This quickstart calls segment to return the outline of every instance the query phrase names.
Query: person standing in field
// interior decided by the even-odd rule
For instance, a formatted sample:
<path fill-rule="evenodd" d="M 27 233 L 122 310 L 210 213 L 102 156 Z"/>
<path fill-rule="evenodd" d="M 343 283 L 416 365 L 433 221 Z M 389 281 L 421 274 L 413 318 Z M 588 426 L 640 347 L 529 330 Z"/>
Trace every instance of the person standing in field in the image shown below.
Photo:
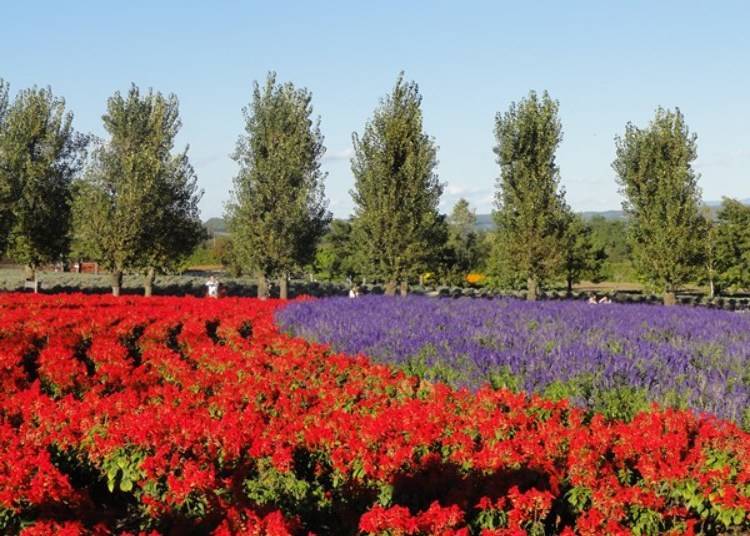
<path fill-rule="evenodd" d="M 206 283 L 207 291 L 207 296 L 213 298 L 218 298 L 219 294 L 219 282 L 217 278 L 213 275 L 211 275 Z"/>

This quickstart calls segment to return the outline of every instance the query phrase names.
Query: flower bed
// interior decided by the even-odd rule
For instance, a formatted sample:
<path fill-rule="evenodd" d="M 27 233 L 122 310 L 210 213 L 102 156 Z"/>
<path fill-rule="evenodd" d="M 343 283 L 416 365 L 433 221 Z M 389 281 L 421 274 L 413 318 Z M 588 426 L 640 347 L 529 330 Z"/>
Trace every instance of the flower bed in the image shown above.
<path fill-rule="evenodd" d="M 326 347 L 281 335 L 272 321 L 279 302 L 236 299 L 215 300 L 184 298 L 39 297 L 0 295 L 0 532 L 8 534 L 111 534 L 115 533 L 224 534 L 603 534 L 750 531 L 750 437 L 730 423 L 675 410 L 655 410 L 637 415 L 631 423 L 588 417 L 564 401 L 554 402 L 505 390 L 457 391 L 360 358 L 331 353 Z"/>
<path fill-rule="evenodd" d="M 433 300 L 415 296 L 405 299 L 369 296 L 354 301 L 341 298 L 296 303 L 277 314 L 282 329 L 307 339 L 331 344 L 336 350 L 352 354 L 363 353 L 380 362 L 395 364 L 421 376 L 475 389 L 486 383 L 539 393 L 552 398 L 567 398 L 577 404 L 615 417 L 628 418 L 654 401 L 669 407 L 691 408 L 750 426 L 750 315 L 697 308 L 607 304 L 599 305 L 566 301 L 531 303 L 511 299 L 489 300 Z"/>

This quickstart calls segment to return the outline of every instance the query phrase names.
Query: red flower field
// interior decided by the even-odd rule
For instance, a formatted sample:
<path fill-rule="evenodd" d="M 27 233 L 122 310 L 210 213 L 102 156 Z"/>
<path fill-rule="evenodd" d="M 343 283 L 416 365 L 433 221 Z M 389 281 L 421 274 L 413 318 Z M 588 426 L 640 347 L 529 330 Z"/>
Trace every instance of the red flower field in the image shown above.
<path fill-rule="evenodd" d="M 358 357 L 331 354 L 327 348 L 280 334 L 273 322 L 273 312 L 282 302 L 241 299 L 129 298 L 0 295 L 0 532 L 14 534 L 422 534 L 688 534 L 750 531 L 750 436 L 731 423 L 678 411 L 653 409 L 628 423 L 607 421 L 558 402 L 485 388 L 474 394 L 423 381 Z"/>

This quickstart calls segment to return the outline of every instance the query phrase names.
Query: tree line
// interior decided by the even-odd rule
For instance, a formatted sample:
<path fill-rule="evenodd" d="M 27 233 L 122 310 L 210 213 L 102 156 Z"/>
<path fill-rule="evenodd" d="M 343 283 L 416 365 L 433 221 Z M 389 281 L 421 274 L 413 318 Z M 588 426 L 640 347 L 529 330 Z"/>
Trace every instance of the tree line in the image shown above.
<path fill-rule="evenodd" d="M 712 294 L 725 288 L 750 288 L 750 208 L 727 198 L 716 217 L 704 210 L 693 163 L 697 156 L 697 137 L 689 130 L 681 111 L 658 108 L 651 122 L 642 128 L 629 123 L 615 141 L 614 167 L 628 221 L 615 229 L 581 219 L 567 204 L 555 155 L 563 136 L 558 101 L 533 91 L 495 116 L 495 153 L 498 165 L 493 233 L 475 231 L 475 213 L 462 198 L 447 217 L 438 210 L 444 186 L 437 174 L 437 144 L 424 130 L 419 86 L 401 75 L 359 133 L 354 133 L 352 163 L 354 212 L 350 220 L 332 220 L 324 190 L 324 140 L 309 91 L 269 74 L 263 83 L 254 83 L 250 103 L 243 110 L 245 126 L 232 155 L 239 167 L 225 212 L 231 236 L 230 262 L 258 279 L 258 295 L 267 297 L 271 280 L 277 280 L 281 297 L 286 297 L 289 277 L 313 265 L 332 276 L 361 277 L 385 283 L 386 294 L 407 293 L 409 284 L 430 276 L 452 282 L 479 268 L 487 272 L 498 285 L 525 289 L 531 301 L 550 285 L 562 280 L 569 290 L 578 280 L 603 278 L 602 265 L 608 255 L 627 256 L 644 284 L 663 294 L 665 303 L 674 303 L 676 291 L 693 281 L 707 284 Z M 151 293 L 156 273 L 176 269 L 207 236 L 197 210 L 202 194 L 186 148 L 177 151 L 174 141 L 181 126 L 177 97 L 132 86 L 126 94 L 116 92 L 107 102 L 102 121 L 108 138 L 100 139 L 75 131 L 64 100 L 47 88 L 27 88 L 11 99 L 8 84 L 0 80 L 0 247 L 5 255 L 24 264 L 30 278 L 41 265 L 69 256 L 94 260 L 112 274 L 112 292 L 119 295 L 123 272 L 142 273 L 147 295 Z M 626 231 L 626 251 L 613 236 Z"/>

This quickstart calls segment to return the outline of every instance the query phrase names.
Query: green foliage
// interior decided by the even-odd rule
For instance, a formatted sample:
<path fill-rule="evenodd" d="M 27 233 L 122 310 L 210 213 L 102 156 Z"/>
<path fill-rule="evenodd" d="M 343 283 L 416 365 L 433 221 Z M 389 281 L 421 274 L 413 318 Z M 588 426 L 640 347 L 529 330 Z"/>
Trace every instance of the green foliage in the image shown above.
<path fill-rule="evenodd" d="M 750 207 L 741 203 L 737 200 L 725 198 L 717 215 L 717 223 L 715 227 L 715 247 L 716 267 L 720 284 L 725 287 L 737 289 L 750 289 Z"/>
<path fill-rule="evenodd" d="M 630 218 L 629 239 L 636 268 L 646 284 L 665 293 L 665 301 L 671 301 L 675 291 L 694 277 L 701 263 L 703 222 L 700 212 L 700 192 L 697 184 L 698 176 L 691 166 L 697 155 L 695 134 L 691 134 L 679 109 L 672 111 L 659 108 L 649 126 L 645 130 L 628 123 L 623 137 L 616 138 L 616 160 L 612 163 L 625 197 L 623 207 Z"/>
<path fill-rule="evenodd" d="M 507 389 L 515 391 L 519 391 L 522 385 L 521 378 L 513 373 L 508 366 L 503 366 L 505 367 L 492 369 L 488 373 L 489 382 L 493 389 L 497 390 L 502 389 Z"/>
<path fill-rule="evenodd" d="M 0 79 L 0 246 L 10 257 L 34 270 L 42 264 L 59 260 L 69 250 L 69 234 L 71 218 L 71 183 L 82 167 L 88 138 L 74 131 L 72 125 L 73 115 L 65 110 L 65 101 L 53 95 L 50 89 L 33 88 L 21 91 L 9 106 L 8 85 Z"/>
<path fill-rule="evenodd" d="M 388 281 L 389 292 L 395 291 L 395 281 L 405 281 L 429 270 L 430 265 L 438 255 L 444 240 L 444 223 L 438 212 L 438 204 L 443 189 L 435 172 L 437 148 L 432 138 L 423 132 L 421 98 L 416 82 L 405 82 L 402 72 L 392 91 L 381 103 L 361 135 L 354 134 L 353 139 L 355 155 L 352 160 L 352 170 L 355 180 L 355 187 L 351 193 L 355 204 L 354 233 L 357 248 L 367 275 Z"/>
<path fill-rule="evenodd" d="M 216 265 L 222 264 L 215 250 L 211 243 L 211 240 L 206 240 L 197 247 L 194 250 L 185 262 L 188 267 L 192 267 Z"/>
<path fill-rule="evenodd" d="M 145 458 L 145 454 L 139 450 L 123 447 L 115 450 L 106 457 L 102 464 L 102 469 L 106 475 L 108 491 L 113 492 L 116 488 L 123 492 L 132 492 L 134 488 L 135 483 L 144 477 L 144 473 L 141 468 L 141 464 Z"/>
<path fill-rule="evenodd" d="M 584 222 L 582 218 L 566 209 L 564 224 L 564 231 L 562 237 L 562 245 L 563 251 L 561 267 L 568 292 L 572 291 L 573 284 L 579 282 L 584 278 L 590 281 L 597 282 L 601 280 L 601 270 L 605 255 L 603 249 L 595 249 L 591 238 L 592 232 L 590 227 Z"/>
<path fill-rule="evenodd" d="M 596 215 L 589 219 L 586 223 L 591 233 L 591 237 L 592 247 L 597 250 L 603 250 L 608 261 L 615 262 L 619 262 L 628 261 L 630 254 L 626 238 L 627 236 L 627 222 L 624 220 L 612 219 L 608 219 L 602 216 Z"/>
<path fill-rule="evenodd" d="M 357 259 L 352 236 L 352 225 L 348 221 L 336 219 L 332 221 L 322 238 L 315 253 L 314 269 L 326 281 L 349 279 L 359 272 Z"/>
<path fill-rule="evenodd" d="M 486 509 L 480 511 L 477 516 L 475 525 L 478 533 L 483 529 L 491 530 L 505 528 L 508 520 L 507 517 L 507 513 L 502 510 L 494 508 Z"/>
<path fill-rule="evenodd" d="M 465 379 L 465 371 L 468 368 L 462 365 L 468 364 L 468 360 L 463 360 L 458 356 L 449 362 L 439 357 L 435 348 L 429 344 L 422 348 L 415 355 L 409 356 L 402 368 L 407 374 L 416 376 L 431 382 L 443 382 L 452 385 L 458 385 L 462 379 Z"/>
<path fill-rule="evenodd" d="M 186 150 L 168 159 L 165 173 L 159 177 L 158 185 L 155 197 L 150 200 L 154 211 L 147 221 L 146 239 L 142 244 L 143 250 L 140 261 L 141 269 L 157 269 L 161 271 L 173 270 L 180 266 L 202 241 L 207 238 L 207 233 L 201 221 L 198 204 L 203 194 L 198 188 L 196 175 L 190 163 Z"/>
<path fill-rule="evenodd" d="M 632 505 L 629 509 L 629 516 L 631 519 L 631 531 L 634 536 L 653 535 L 663 534 L 663 526 L 661 514 L 653 510 L 636 505 Z"/>
<path fill-rule="evenodd" d="M 648 394 L 645 390 L 625 385 L 606 388 L 596 388 L 591 374 L 582 374 L 564 381 L 556 381 L 548 385 L 542 393 L 545 398 L 556 400 L 586 401 L 590 408 L 592 413 L 600 413 L 609 419 L 615 420 L 619 419 L 629 423 L 635 415 L 641 411 L 647 410 L 651 402 L 648 398 Z"/>
<path fill-rule="evenodd" d="M 282 471 L 274 467 L 272 463 L 266 459 L 260 460 L 252 474 L 243 483 L 243 490 L 247 498 L 257 505 L 278 505 L 289 516 L 301 515 L 309 518 L 315 517 L 329 510 L 332 505 L 332 494 L 326 491 L 326 484 L 330 486 L 330 481 L 320 481 L 315 474 L 318 461 L 305 452 L 298 452 L 294 461 L 294 467 L 287 471 Z"/>
<path fill-rule="evenodd" d="M 546 92 L 540 97 L 533 91 L 519 103 L 512 103 L 507 113 L 497 113 L 495 132 L 497 145 L 494 149 L 501 172 L 497 184 L 495 221 L 497 226 L 496 239 L 496 273 L 504 274 L 507 279 L 527 278 L 528 299 L 536 299 L 538 286 L 558 270 L 562 257 L 561 239 L 563 230 L 564 192 L 559 186 L 559 170 L 555 160 L 555 153 L 562 139 L 562 130 L 558 115 L 559 106 Z"/>
<path fill-rule="evenodd" d="M 733 527 L 741 526 L 747 518 L 747 513 L 742 507 L 730 508 L 715 503 L 715 498 L 710 495 L 705 495 L 705 491 L 692 479 L 686 479 L 669 490 L 670 498 L 678 503 L 683 504 L 691 511 L 699 515 L 701 519 L 702 534 L 721 534 Z M 723 452 L 713 452 L 717 456 L 712 461 L 710 457 L 706 469 L 723 469 L 729 462 Z M 717 495 L 723 495 L 724 491 L 717 491 Z"/>
<path fill-rule="evenodd" d="M 639 280 L 630 260 L 630 254 L 627 236 L 627 224 L 626 220 L 609 219 L 596 215 L 586 222 L 591 232 L 590 240 L 594 251 L 602 251 L 604 255 L 599 272 L 600 278 L 607 281 L 620 282 L 634 282 Z"/>
<path fill-rule="evenodd" d="M 330 220 L 322 184 L 327 174 L 321 171 L 321 159 L 325 151 L 318 121 L 312 121 L 311 93 L 305 89 L 298 89 L 291 83 L 277 84 L 275 72 L 269 74 L 263 87 L 255 82 L 251 103 L 243 110 L 245 118 L 245 134 L 240 137 L 233 157 L 241 168 L 234 180 L 232 199 L 227 208 L 228 223 L 232 234 L 233 251 L 243 268 L 249 271 L 257 271 L 268 276 L 283 276 L 312 262 L 316 245 Z"/>
<path fill-rule="evenodd" d="M 701 211 L 703 227 L 702 238 L 702 251 L 703 269 L 699 275 L 698 282 L 702 284 L 707 284 L 709 289 L 708 296 L 711 299 L 715 297 L 718 288 L 720 284 L 719 275 L 720 262 L 719 262 L 717 246 L 720 231 L 720 227 L 716 221 L 710 208 L 704 206 Z"/>
<path fill-rule="evenodd" d="M 467 200 L 461 198 L 455 205 L 448 219 L 447 226 L 447 241 L 445 247 L 443 261 L 443 282 L 449 284 L 460 285 L 464 284 L 466 275 L 475 270 L 479 270 L 487 255 L 482 235 L 476 231 L 476 213 L 470 206 Z"/>
<path fill-rule="evenodd" d="M 593 410 L 598 413 L 602 413 L 606 417 L 613 420 L 621 420 L 627 422 L 631 421 L 636 414 L 649 408 L 649 403 L 648 394 L 646 390 L 629 386 L 619 386 L 613 388 L 600 390 L 594 393 L 593 400 Z"/>
<path fill-rule="evenodd" d="M 4 534 L 18 534 L 24 524 L 24 520 L 17 514 L 13 510 L 0 507 L 0 531 Z"/>
<path fill-rule="evenodd" d="M 282 503 L 287 505 L 293 512 L 294 505 L 306 499 L 310 491 L 310 483 L 299 479 L 291 472 L 282 472 L 277 470 L 268 462 L 259 464 L 257 475 L 244 481 L 243 486 L 246 496 L 255 503 L 261 505 Z"/>
<path fill-rule="evenodd" d="M 572 507 L 574 512 L 579 513 L 583 512 L 584 510 L 588 508 L 592 498 L 592 493 L 591 489 L 585 486 L 574 486 L 566 493 L 566 498 L 568 502 Z"/>

